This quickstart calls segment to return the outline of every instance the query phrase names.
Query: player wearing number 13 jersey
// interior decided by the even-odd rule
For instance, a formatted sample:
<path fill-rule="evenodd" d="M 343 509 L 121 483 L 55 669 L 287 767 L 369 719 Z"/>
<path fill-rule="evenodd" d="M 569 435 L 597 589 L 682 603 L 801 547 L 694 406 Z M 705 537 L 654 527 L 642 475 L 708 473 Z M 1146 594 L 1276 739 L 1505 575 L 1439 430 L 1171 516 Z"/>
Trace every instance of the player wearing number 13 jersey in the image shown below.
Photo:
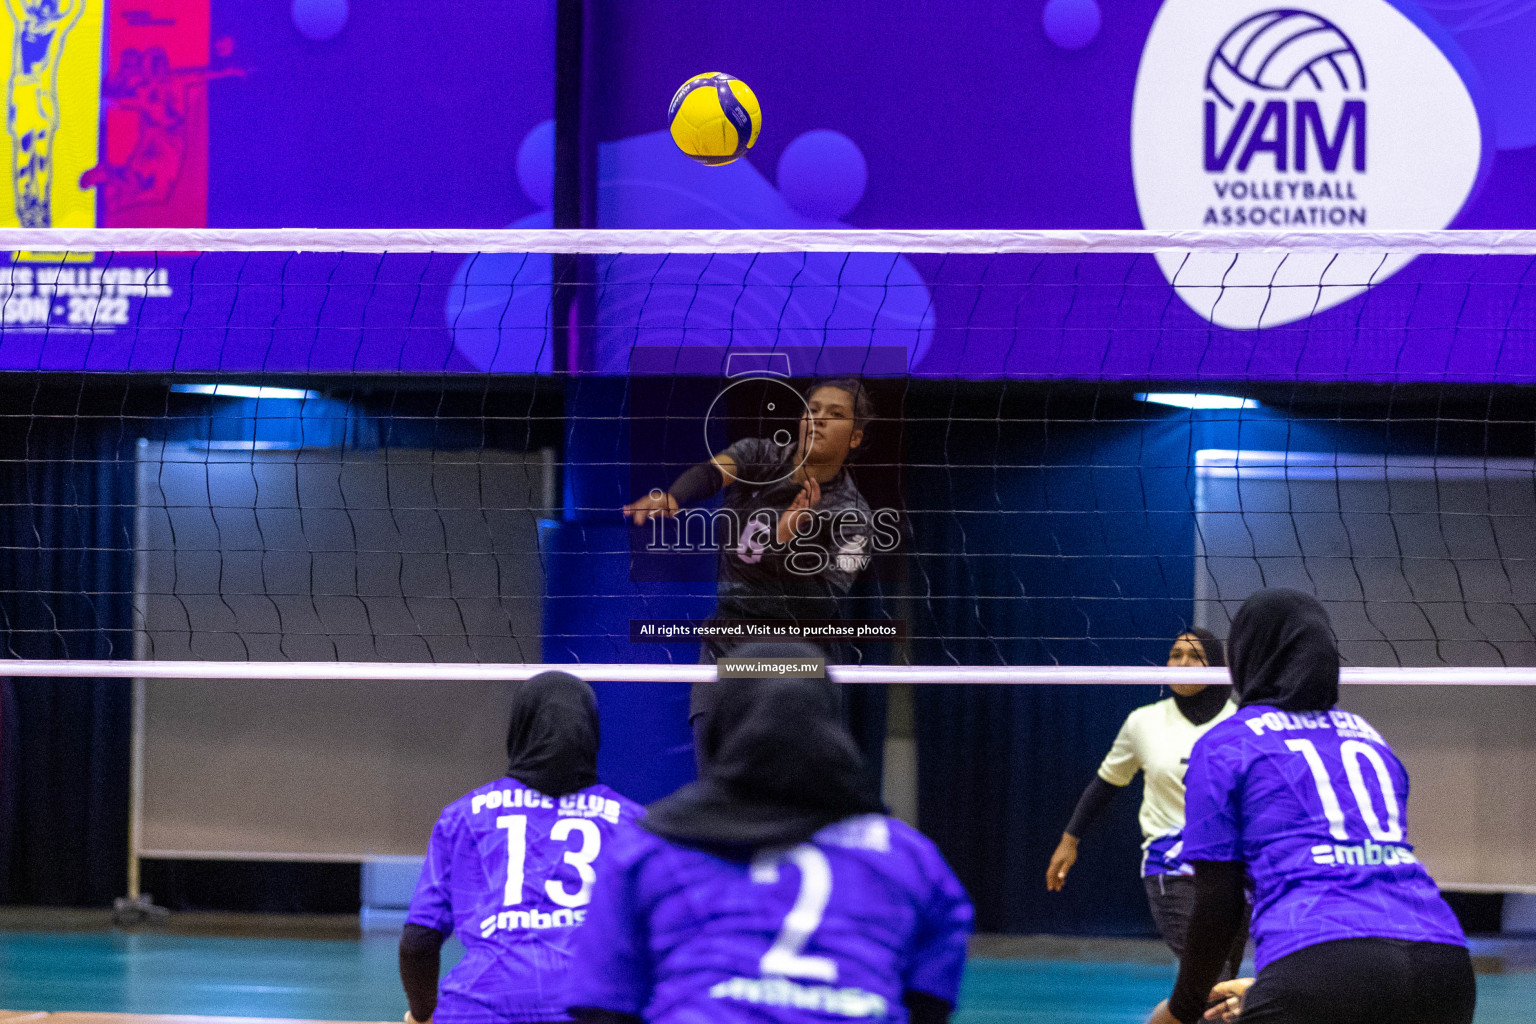
<path fill-rule="evenodd" d="M 587 924 L 579 936 L 571 1013 L 584 1024 L 748 1024 L 847 1021 L 942 1023 L 956 1002 L 972 909 L 962 888 L 930 841 L 887 815 L 865 785 L 862 765 L 829 688 L 813 680 L 738 680 L 723 692 L 705 730 L 705 777 L 651 807 L 641 827 L 618 838 L 601 869 Z"/>
<path fill-rule="evenodd" d="M 1409 777 L 1383 737 L 1362 717 L 1337 709 L 1340 654 L 1325 611 L 1313 597 L 1295 591 L 1266 589 L 1251 596 L 1232 621 L 1231 672 L 1239 711 L 1195 742 L 1187 772 L 1184 857 L 1195 865 L 1196 898 L 1177 987 L 1153 1022 L 1200 1020 L 1242 907 L 1244 880 L 1252 887 L 1257 981 L 1226 983 L 1216 993 L 1241 1003 L 1242 1024 L 1469 1024 L 1475 1000 L 1475 984 L 1462 928 L 1410 846 L 1406 817 Z"/>
<path fill-rule="evenodd" d="M 509 759 L 507 776 L 473 790 L 445 808 L 436 825 L 401 940 L 401 973 L 410 1006 L 409 1020 L 442 1024 L 567 1021 L 565 988 L 574 964 L 570 952 L 593 895 L 597 865 L 610 856 L 615 834 L 632 828 L 642 809 L 596 781 L 598 726 L 594 694 L 587 684 L 565 673 L 548 671 L 514 688 L 507 744 Z M 449 931 L 457 934 L 467 952 L 436 990 L 440 948 Z"/>

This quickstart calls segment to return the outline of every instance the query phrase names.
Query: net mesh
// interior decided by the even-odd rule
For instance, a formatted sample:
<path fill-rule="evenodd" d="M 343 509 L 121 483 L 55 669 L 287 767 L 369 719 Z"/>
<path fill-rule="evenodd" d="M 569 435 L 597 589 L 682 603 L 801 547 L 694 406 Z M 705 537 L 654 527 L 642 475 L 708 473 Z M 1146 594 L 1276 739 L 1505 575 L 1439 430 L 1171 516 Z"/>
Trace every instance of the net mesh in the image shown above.
<path fill-rule="evenodd" d="M 1524 235 L 1276 236 L 1004 233 L 742 232 L 415 233 L 7 232 L 0 241 L 18 247 L 0 276 L 0 368 L 7 370 L 0 442 L 6 650 L 15 658 L 501 664 L 695 662 L 698 624 L 714 615 L 724 560 L 745 527 L 705 500 L 675 519 L 628 526 L 619 509 L 743 439 L 793 439 L 813 379 L 858 378 L 875 409 L 848 474 L 877 526 L 822 600 L 773 614 L 820 624 L 839 661 L 876 665 L 1147 665 L 1161 662 L 1169 637 L 1193 624 L 1223 632 L 1241 598 L 1262 585 L 1315 592 L 1329 607 L 1352 666 L 1524 667 L 1536 663 L 1536 479 L 1528 388 L 1536 379 L 1536 246 Z M 795 584 L 836 572 L 840 551 L 807 543 Z M 555 283 L 559 253 L 577 253 L 574 281 Z"/>
<path fill-rule="evenodd" d="M 1326 236 L 838 232 L 0 232 L 0 449 L 0 625 L 10 674 L 134 678 L 129 893 L 139 895 L 139 858 L 334 860 L 418 854 L 438 810 L 500 761 L 507 681 L 559 664 L 594 680 L 701 681 L 700 626 L 763 623 L 822 644 L 845 682 L 1158 684 L 1202 670 L 1163 668 L 1171 637 L 1194 625 L 1220 634 L 1254 588 L 1292 586 L 1322 598 L 1339 632 L 1348 682 L 1432 685 L 1352 690 L 1350 706 L 1387 732 L 1416 775 L 1416 842 L 1444 885 L 1536 886 L 1525 830 L 1486 808 L 1522 807 L 1518 772 L 1479 771 L 1469 791 L 1433 781 L 1531 748 L 1529 684 L 1536 683 L 1536 236 L 1468 233 Z M 1072 931 L 1095 919 L 1090 901 L 1036 905 L 1039 869 L 1118 723 L 1154 689 L 956 686 L 894 689 L 851 687 L 849 722 L 871 763 L 886 767 L 886 799 L 938 840 L 992 927 Z M 693 771 L 682 688 L 604 688 L 604 774 L 637 800 L 660 797 Z M 815 531 L 777 539 L 806 416 L 827 437 L 863 430 L 846 474 L 815 498 Z M 634 523 L 621 512 L 724 451 L 743 482 L 722 498 L 697 492 L 678 515 Z M 17 704 L 43 722 L 71 684 L 33 684 Z M 813 381 L 835 379 L 850 401 L 846 416 L 816 407 Z M 1129 818 L 1105 847 L 1130 864 L 1137 855 Z"/>

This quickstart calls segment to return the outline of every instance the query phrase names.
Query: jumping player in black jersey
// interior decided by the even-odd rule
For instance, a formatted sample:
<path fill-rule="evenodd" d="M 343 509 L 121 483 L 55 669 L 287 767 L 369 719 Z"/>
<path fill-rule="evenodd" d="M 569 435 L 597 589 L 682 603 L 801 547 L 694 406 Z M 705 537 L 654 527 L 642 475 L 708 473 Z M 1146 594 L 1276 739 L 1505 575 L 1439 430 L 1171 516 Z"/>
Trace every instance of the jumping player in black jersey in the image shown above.
<path fill-rule="evenodd" d="M 862 443 L 874 408 L 861 382 L 846 378 L 818 381 L 807 390 L 796 443 L 780 445 L 767 438 L 745 438 L 684 472 L 666 492 L 654 491 L 622 509 L 637 526 L 656 516 L 673 517 L 683 506 L 706 499 L 725 489 L 724 506 L 731 529 L 719 531 L 717 606 L 713 621 L 748 620 L 796 621 L 839 618 L 842 600 L 870 560 L 872 520 L 870 510 L 845 465 Z M 707 683 L 694 688 L 689 714 L 697 738 L 720 686 Z M 729 644 L 705 641 L 700 660 L 709 663 L 732 652 Z"/>

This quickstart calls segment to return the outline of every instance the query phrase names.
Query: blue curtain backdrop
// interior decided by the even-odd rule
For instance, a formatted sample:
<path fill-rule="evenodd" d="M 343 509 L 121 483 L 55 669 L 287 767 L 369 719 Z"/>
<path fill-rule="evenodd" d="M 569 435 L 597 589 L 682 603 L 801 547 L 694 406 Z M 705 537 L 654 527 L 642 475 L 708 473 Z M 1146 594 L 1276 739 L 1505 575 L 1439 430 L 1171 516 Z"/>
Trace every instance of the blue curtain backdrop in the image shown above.
<path fill-rule="evenodd" d="M 915 659 L 923 664 L 1135 664 L 1161 661 L 1167 647 L 1116 638 L 1174 635 L 1192 611 L 1192 505 L 1183 511 L 1184 471 L 1154 472 L 1154 464 L 1186 465 L 1184 451 L 1173 452 L 1138 403 L 1103 404 L 1090 389 L 961 384 L 911 393 L 907 434 L 914 567 Z M 1045 867 L 1075 802 L 1129 711 L 1159 696 L 1151 687 L 920 686 L 916 693 L 921 828 L 937 841 L 977 904 L 978 931 L 1150 934 L 1151 923 L 1137 873 L 1139 783 L 1120 796 L 1082 844 L 1081 857 L 1063 894 L 1045 892 Z M 1126 559 L 1124 554 L 1166 551 L 1155 559 Z"/>
<path fill-rule="evenodd" d="M 116 419 L 91 415 L 99 412 L 79 388 L 10 390 L 0 398 L 9 413 L 0 437 L 0 633 L 9 657 L 102 659 L 131 657 L 133 445 Z M 10 903 L 88 905 L 106 904 L 125 891 L 131 684 L 125 680 L 5 678 L 0 685 L 0 900 Z"/>

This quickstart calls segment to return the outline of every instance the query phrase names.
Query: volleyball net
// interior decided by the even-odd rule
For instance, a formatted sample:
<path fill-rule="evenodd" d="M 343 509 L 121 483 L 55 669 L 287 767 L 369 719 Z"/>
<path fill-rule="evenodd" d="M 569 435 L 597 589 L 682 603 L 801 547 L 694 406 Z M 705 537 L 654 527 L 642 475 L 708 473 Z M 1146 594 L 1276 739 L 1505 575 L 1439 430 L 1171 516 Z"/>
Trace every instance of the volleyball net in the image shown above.
<path fill-rule="evenodd" d="M 24 659 L 471 664 L 686 662 L 715 601 L 721 549 L 749 528 L 706 496 L 668 520 L 629 526 L 620 509 L 745 437 L 792 451 L 812 380 L 858 379 L 874 412 L 847 466 L 872 523 L 836 601 L 806 604 L 804 637 L 845 644 L 839 661 L 862 665 L 1148 665 L 1179 626 L 1223 627 L 1244 596 L 1262 586 L 1297 586 L 1327 603 L 1352 666 L 1517 668 L 1535 662 L 1531 386 L 1536 380 L 1536 240 L 1519 233 L 1295 234 L 773 231 L 680 232 L 17 231 L 0 282 L 2 388 L 11 588 L 3 627 L 11 656 Z M 795 561 L 813 579 L 838 553 L 806 537 Z"/>
<path fill-rule="evenodd" d="M 601 683 L 698 681 L 700 639 L 800 639 L 822 644 L 842 682 L 1160 685 L 1189 670 L 1162 667 L 1172 638 L 1196 625 L 1222 636 L 1241 601 L 1259 587 L 1292 586 L 1322 599 L 1339 635 L 1347 683 L 1431 684 L 1354 698 L 1365 711 L 1423 737 L 1423 765 L 1536 747 L 1522 702 L 1536 672 L 1536 235 L 1501 232 L 1295 234 L 783 231 L 104 231 L 0 232 L 0 419 L 0 614 L 11 677 L 136 678 L 140 854 L 344 858 L 405 849 L 398 821 L 418 826 L 501 745 L 503 683 L 556 666 Z M 794 470 L 815 381 L 858 382 L 871 406 L 845 464 L 867 527 L 838 535 L 836 522 L 768 544 L 743 505 L 707 495 L 638 525 L 621 510 L 744 441 Z M 377 780 L 432 779 L 399 807 L 345 822 L 346 842 L 281 810 L 292 784 L 239 794 L 240 816 L 192 821 L 177 809 L 210 804 L 197 764 L 261 778 L 276 749 L 303 749 L 308 771 L 365 794 Z M 1525 853 L 1457 853 L 1453 815 L 1442 844 L 1472 884 L 1536 881 Z M 798 598 L 759 618 L 720 612 L 719 595 L 736 583 L 758 596 Z M 231 745 L 229 722 L 274 722 L 270 743 Z M 420 752 L 384 763 L 380 737 L 407 738 Z M 777 501 L 780 475 L 740 479 Z M 1453 702 L 1458 734 L 1427 727 Z M 919 696 L 920 713 L 939 719 L 941 698 Z"/>

